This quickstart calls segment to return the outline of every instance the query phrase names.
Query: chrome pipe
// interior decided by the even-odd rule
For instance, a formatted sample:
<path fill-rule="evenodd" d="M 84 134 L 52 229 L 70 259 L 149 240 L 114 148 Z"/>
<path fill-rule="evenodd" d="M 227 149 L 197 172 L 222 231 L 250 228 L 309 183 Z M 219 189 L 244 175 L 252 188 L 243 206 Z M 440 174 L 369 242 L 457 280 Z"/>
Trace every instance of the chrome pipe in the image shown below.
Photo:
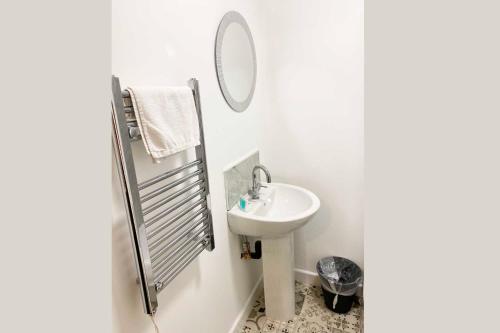
<path fill-rule="evenodd" d="M 143 215 L 147 215 L 154 211 L 160 207 L 165 205 L 171 201 L 177 198 L 183 194 L 198 186 L 203 184 L 204 180 L 200 179 L 177 191 L 162 199 L 147 207 L 143 208 Z"/>
<path fill-rule="evenodd" d="M 200 239 L 199 235 L 206 231 L 207 231 L 208 225 L 204 224 L 204 227 L 196 231 L 196 233 L 191 236 L 187 239 L 180 245 L 174 249 L 166 256 L 156 263 L 157 264 L 153 263 L 153 269 L 155 270 L 159 270 L 163 268 L 166 264 L 167 263 L 178 254 L 183 252 L 187 252 L 184 249 L 191 243 L 196 242 L 194 243 L 199 243 L 205 236 L 201 237 Z"/>
<path fill-rule="evenodd" d="M 191 227 L 173 240 L 173 241 L 169 242 L 169 245 L 164 247 L 157 253 L 153 256 L 151 257 L 153 265 L 156 265 L 157 262 L 159 262 L 163 255 L 169 251 L 167 250 L 171 250 L 170 247 L 172 247 L 191 233 L 198 227 L 201 225 L 204 228 L 201 228 L 196 231 L 196 235 L 199 235 L 204 229 L 206 232 L 206 228 L 209 226 L 205 223 L 207 221 L 206 217 L 205 217 L 196 224 Z M 183 244 L 179 246 L 172 250 L 173 251 L 178 248 L 183 247 L 184 243 Z"/>
<path fill-rule="evenodd" d="M 167 275 L 180 263 L 187 257 L 191 254 L 193 250 L 194 250 L 201 245 L 204 238 L 205 237 L 201 237 L 198 241 L 199 242 L 195 242 L 181 253 L 180 252 L 180 256 L 176 257 L 170 264 L 166 266 L 161 269 L 152 269 L 155 273 L 155 277 L 157 277 L 159 281 L 160 280 Z"/>
<path fill-rule="evenodd" d="M 138 185 L 139 190 L 142 190 L 161 181 L 179 173 L 182 171 L 191 167 L 202 163 L 202 159 L 198 159 L 194 161 L 193 161 L 175 169 L 169 171 L 165 173 L 148 180 L 140 183 Z"/>
<path fill-rule="evenodd" d="M 209 195 L 210 194 L 209 183 L 208 179 L 209 179 L 207 163 L 205 144 L 205 138 L 203 124 L 203 116 L 201 110 L 201 104 L 199 83 L 196 78 L 189 79 L 189 85 L 193 91 L 193 95 L 195 102 L 196 109 L 198 117 L 198 121 L 200 136 L 200 145 L 195 147 L 196 155 L 196 159 L 200 159 L 203 163 L 204 171 L 205 169 L 206 189 L 206 194 L 207 202 L 211 201 Z M 209 219 L 208 224 L 210 225 L 210 229 L 209 233 L 210 235 L 209 242 L 208 251 L 213 251 L 215 247 L 214 236 L 213 223 L 212 219 L 211 206 L 208 202 L 209 212 Z"/>
<path fill-rule="evenodd" d="M 169 250 L 170 246 L 178 242 L 178 238 L 184 237 L 195 229 L 196 227 L 205 222 L 207 215 L 206 209 L 202 213 L 198 212 L 189 218 L 182 222 L 182 224 L 166 235 L 157 240 L 152 244 L 149 245 L 150 250 L 153 254 L 152 257 L 154 261 L 165 252 Z M 162 249 L 158 251 L 154 251 L 160 244 L 172 236 L 181 229 L 187 225 L 189 225 L 188 229 L 183 231 L 183 233 L 164 245 Z M 200 216 L 201 213 L 201 216 L 196 222 L 193 222 L 196 218 Z"/>
<path fill-rule="evenodd" d="M 182 262 L 180 266 L 176 269 L 171 272 L 164 280 L 159 280 L 155 283 L 157 292 L 161 292 L 164 288 L 169 283 L 187 266 L 196 258 L 198 257 L 198 256 L 209 244 L 201 246 L 198 250 L 197 250 L 190 256 Z"/>
<path fill-rule="evenodd" d="M 205 243 L 206 241 L 204 237 L 200 238 L 200 242 L 195 243 L 188 249 L 184 252 L 182 256 L 177 257 L 171 264 L 171 265 L 166 267 L 162 270 L 155 272 L 155 282 L 161 282 L 164 278 L 169 279 L 179 268 L 178 264 L 181 264 L 181 268 L 183 263 L 194 255 L 196 255 L 202 251 L 206 245 Z"/>
<path fill-rule="evenodd" d="M 203 174 L 203 170 L 201 165 L 200 168 L 196 171 L 181 178 L 171 183 L 164 187 L 160 188 L 142 196 L 140 198 L 142 203 L 143 203 L 169 190 L 191 178 Z M 204 178 L 199 178 L 202 179 Z"/>
<path fill-rule="evenodd" d="M 206 208 L 204 208 L 199 210 L 194 214 L 193 214 L 182 222 L 177 226 L 163 235 L 158 239 L 150 244 L 149 245 L 150 250 L 153 250 L 157 248 L 162 242 L 171 237 L 177 232 L 183 228 L 187 225 L 192 223 L 200 214 L 202 215 L 201 219 L 205 218 L 207 213 Z"/>
<path fill-rule="evenodd" d="M 151 263 L 149 259 L 150 255 L 146 237 L 145 224 L 140 205 L 138 185 L 136 173 L 125 115 L 123 111 L 124 105 L 123 106 L 122 92 L 118 77 L 112 76 L 112 93 L 113 97 L 112 108 L 113 143 L 117 159 L 117 163 L 123 195 L 125 203 L 131 239 L 133 245 L 134 259 L 136 267 L 144 311 L 148 314 L 154 314 L 158 306 L 157 295 L 153 272 Z"/>
<path fill-rule="evenodd" d="M 147 232 L 147 236 L 148 238 L 152 238 L 156 236 L 175 222 L 190 212 L 195 208 L 201 204 L 201 208 L 198 210 L 197 214 L 198 214 L 204 209 L 207 207 L 204 199 L 202 198 L 201 198 L 194 203 L 183 210 L 175 216 L 172 219 L 167 221 L 166 223 L 161 225 L 157 227 L 151 231 L 146 230 Z"/>
<path fill-rule="evenodd" d="M 145 220 L 145 227 L 147 228 L 149 227 L 161 219 L 174 211 L 199 195 L 206 192 L 205 191 L 204 187 L 203 187 L 198 190 L 184 199 L 167 209 L 153 216 L 149 219 Z"/>

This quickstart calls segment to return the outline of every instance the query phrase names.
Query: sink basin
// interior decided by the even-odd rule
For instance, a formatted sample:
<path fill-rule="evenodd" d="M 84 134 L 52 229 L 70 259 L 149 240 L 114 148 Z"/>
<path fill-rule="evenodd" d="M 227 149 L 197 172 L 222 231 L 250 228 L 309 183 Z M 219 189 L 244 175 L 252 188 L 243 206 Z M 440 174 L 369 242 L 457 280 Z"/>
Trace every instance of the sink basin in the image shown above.
<path fill-rule="evenodd" d="M 249 195 L 245 196 L 248 204 L 244 212 L 240 209 L 238 203 L 227 212 L 229 228 L 235 234 L 257 237 L 262 240 L 262 254 L 266 316 L 274 320 L 285 321 L 291 320 L 295 313 L 295 288 L 293 231 L 307 223 L 320 207 L 320 202 L 317 196 L 306 189 L 296 186 L 278 183 L 269 183 L 259 190 L 260 198 L 256 200 L 249 200 Z"/>
<path fill-rule="evenodd" d="M 260 198 L 256 200 L 252 200 L 246 194 L 247 204 L 245 211 L 242 211 L 237 204 L 228 211 L 228 221 L 230 230 L 234 233 L 244 235 L 265 238 L 275 238 L 289 233 L 302 226 L 309 221 L 312 216 L 316 213 L 320 206 L 320 202 L 317 196 L 311 192 L 301 187 L 279 183 L 270 183 L 265 185 L 266 187 L 260 189 Z"/>

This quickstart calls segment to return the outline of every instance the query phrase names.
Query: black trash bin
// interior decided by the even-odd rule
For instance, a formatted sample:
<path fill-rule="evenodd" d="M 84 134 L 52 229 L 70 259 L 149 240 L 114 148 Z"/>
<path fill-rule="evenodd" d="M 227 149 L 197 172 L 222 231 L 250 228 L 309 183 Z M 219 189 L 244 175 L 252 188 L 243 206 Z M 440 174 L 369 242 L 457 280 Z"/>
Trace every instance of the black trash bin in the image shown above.
<path fill-rule="evenodd" d="M 319 260 L 316 266 L 321 281 L 325 305 L 329 309 L 340 314 L 349 312 L 355 299 L 356 290 L 362 285 L 362 273 L 360 268 L 353 262 L 345 258 L 332 256 L 323 258 Z"/>

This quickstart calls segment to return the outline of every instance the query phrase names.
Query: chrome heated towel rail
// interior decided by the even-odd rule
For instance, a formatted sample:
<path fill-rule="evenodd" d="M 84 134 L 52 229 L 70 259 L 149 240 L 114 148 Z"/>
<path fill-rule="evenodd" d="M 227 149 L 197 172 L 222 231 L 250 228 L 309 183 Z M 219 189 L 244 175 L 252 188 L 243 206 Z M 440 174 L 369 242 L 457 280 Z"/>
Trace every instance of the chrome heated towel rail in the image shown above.
<path fill-rule="evenodd" d="M 195 78 L 188 81 L 192 90 L 199 122 L 200 138 L 200 145 L 195 147 L 195 159 L 181 166 L 139 183 L 137 179 L 130 141 L 141 140 L 140 133 L 135 120 L 133 107 L 128 92 L 121 90 L 119 78 L 112 76 L 112 105 L 113 141 L 127 213 L 138 275 L 137 281 L 140 287 L 145 312 L 150 315 L 156 312 L 158 305 L 157 296 L 165 287 L 170 282 L 204 250 L 212 251 L 214 247 L 214 239 L 209 194 L 209 187 L 198 82 Z"/>

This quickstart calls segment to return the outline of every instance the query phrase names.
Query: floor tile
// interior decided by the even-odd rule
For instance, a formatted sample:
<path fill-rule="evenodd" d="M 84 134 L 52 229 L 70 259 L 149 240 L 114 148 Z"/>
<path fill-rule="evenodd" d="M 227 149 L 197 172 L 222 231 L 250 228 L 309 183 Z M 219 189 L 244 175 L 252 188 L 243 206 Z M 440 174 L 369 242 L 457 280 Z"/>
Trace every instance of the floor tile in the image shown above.
<path fill-rule="evenodd" d="M 241 333 L 358 333 L 362 332 L 362 306 L 358 304 L 354 304 L 350 312 L 346 314 L 337 314 L 325 307 L 323 299 L 321 287 L 308 285 L 296 282 L 296 315 L 292 320 L 285 322 L 274 321 L 265 317 L 265 300 L 263 294 L 259 296 L 253 305 L 252 309 L 246 322 L 242 329 Z"/>

